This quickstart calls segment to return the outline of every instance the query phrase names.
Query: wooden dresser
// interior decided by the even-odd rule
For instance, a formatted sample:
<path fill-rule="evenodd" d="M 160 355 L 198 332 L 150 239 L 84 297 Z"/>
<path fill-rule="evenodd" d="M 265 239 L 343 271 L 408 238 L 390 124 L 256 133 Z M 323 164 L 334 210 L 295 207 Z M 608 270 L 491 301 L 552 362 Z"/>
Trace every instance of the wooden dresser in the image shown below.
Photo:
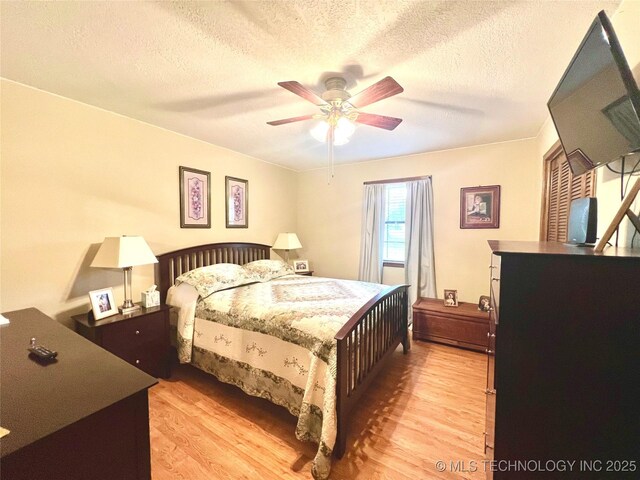
<path fill-rule="evenodd" d="M 487 342 L 489 330 L 489 313 L 478 310 L 477 304 L 459 302 L 459 307 L 446 307 L 441 299 L 419 298 L 413 306 L 413 339 L 433 341 L 485 352 L 487 348 Z"/>
<path fill-rule="evenodd" d="M 551 242 L 515 242 L 491 241 L 492 257 L 491 296 L 493 306 L 488 355 L 485 450 L 488 462 L 487 477 L 496 479 L 563 478 L 637 478 L 640 470 L 640 296 L 640 250 L 607 248 L 601 255 L 588 248 L 573 247 Z M 566 471 L 549 471 L 547 461 L 577 462 Z M 529 470 L 514 466 L 514 461 L 527 461 Z"/>
<path fill-rule="evenodd" d="M 150 480 L 150 446 L 147 389 L 156 384 L 157 380 L 85 339 L 34 308 L 3 313 L 11 322 L 0 327 L 0 380 L 0 425 L 10 430 L 9 434 L 0 440 L 0 478 L 8 480 L 32 480 L 36 479 L 59 480 Z M 35 337 L 37 343 L 59 353 L 54 363 L 42 364 L 30 358 L 27 349 L 31 337 Z"/>

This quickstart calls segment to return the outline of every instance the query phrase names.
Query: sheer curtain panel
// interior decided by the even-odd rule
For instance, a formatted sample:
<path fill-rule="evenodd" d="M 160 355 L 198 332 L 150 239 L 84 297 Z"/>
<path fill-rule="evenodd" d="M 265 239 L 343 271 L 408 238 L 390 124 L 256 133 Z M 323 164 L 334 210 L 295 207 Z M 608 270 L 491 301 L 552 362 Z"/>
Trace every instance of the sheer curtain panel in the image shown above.
<path fill-rule="evenodd" d="M 382 283 L 383 262 L 382 253 L 384 227 L 384 196 L 385 186 L 382 184 L 368 184 L 364 186 L 364 193 L 359 271 L 358 279 L 362 281 L 377 283 Z"/>
<path fill-rule="evenodd" d="M 436 298 L 435 268 L 433 240 L 434 236 L 433 229 L 433 198 L 431 177 L 428 178 L 407 182 L 407 192 L 405 228 L 405 283 L 411 286 L 408 290 L 410 307 L 420 297 L 427 297 Z M 411 307 L 409 313 L 411 317 Z"/>

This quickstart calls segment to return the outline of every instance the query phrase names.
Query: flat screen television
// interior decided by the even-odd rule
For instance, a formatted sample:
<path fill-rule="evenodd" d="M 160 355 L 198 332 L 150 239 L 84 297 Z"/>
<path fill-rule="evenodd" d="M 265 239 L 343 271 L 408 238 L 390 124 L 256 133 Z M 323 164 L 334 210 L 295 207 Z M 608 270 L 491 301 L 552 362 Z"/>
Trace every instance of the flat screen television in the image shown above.
<path fill-rule="evenodd" d="M 640 151 L 640 93 L 612 26 L 605 12 L 601 11 L 595 19 L 547 104 L 570 167 L 574 175 L 580 175 L 601 165 L 617 160 L 623 156 Z"/>

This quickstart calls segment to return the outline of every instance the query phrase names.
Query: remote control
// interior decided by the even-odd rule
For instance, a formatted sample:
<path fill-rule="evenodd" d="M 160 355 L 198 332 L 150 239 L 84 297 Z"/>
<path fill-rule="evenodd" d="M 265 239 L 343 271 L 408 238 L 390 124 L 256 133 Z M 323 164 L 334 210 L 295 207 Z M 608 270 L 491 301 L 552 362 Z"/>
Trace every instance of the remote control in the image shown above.
<path fill-rule="evenodd" d="M 58 353 L 55 351 L 50 350 L 45 347 L 41 345 L 37 345 L 35 342 L 35 338 L 32 338 L 28 350 L 33 354 L 40 360 L 47 360 L 49 361 L 55 359 Z"/>

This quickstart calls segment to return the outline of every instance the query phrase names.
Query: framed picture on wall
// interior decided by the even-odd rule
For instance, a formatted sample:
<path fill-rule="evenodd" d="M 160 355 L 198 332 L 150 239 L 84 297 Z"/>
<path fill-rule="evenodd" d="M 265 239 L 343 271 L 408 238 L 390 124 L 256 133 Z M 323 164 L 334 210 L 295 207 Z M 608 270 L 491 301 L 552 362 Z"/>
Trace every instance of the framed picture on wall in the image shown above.
<path fill-rule="evenodd" d="M 211 196 L 210 185 L 210 172 L 179 166 L 180 215 L 180 224 L 181 228 L 211 228 L 211 219 L 210 200 Z"/>
<path fill-rule="evenodd" d="M 226 184 L 225 189 L 226 199 L 225 203 L 226 223 L 226 228 L 248 228 L 248 180 L 239 179 L 234 177 L 226 176 L 225 179 Z"/>
<path fill-rule="evenodd" d="M 494 185 L 492 186 L 487 186 L 469 187 L 461 188 L 460 201 L 460 229 L 499 228 L 500 216 L 500 185 Z"/>

